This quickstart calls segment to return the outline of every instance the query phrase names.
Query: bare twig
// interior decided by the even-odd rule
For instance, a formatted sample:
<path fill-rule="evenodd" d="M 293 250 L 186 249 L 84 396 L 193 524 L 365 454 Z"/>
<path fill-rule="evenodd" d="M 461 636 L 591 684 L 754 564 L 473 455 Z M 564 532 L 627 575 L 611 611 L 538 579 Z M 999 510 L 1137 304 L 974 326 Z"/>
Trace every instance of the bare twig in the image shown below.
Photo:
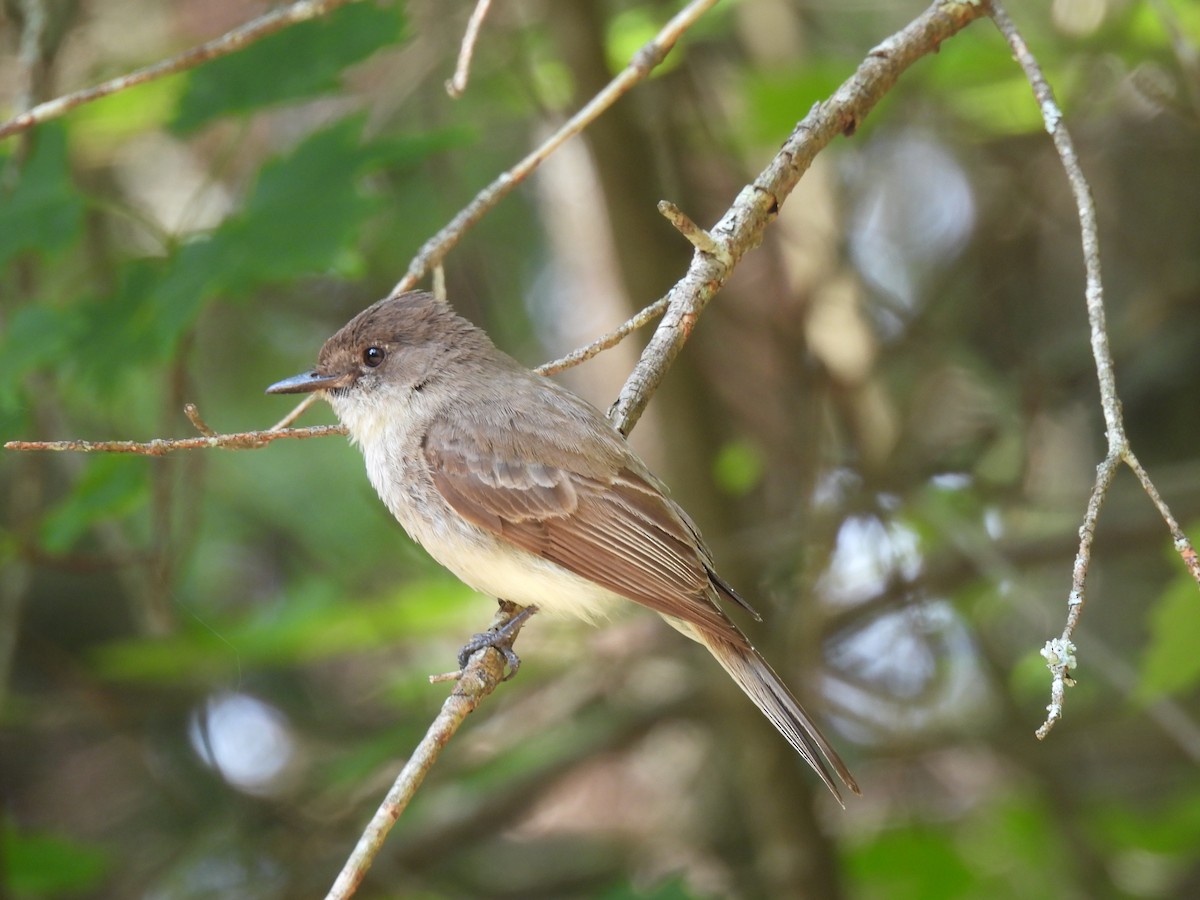
<path fill-rule="evenodd" d="M 289 26 L 324 15 L 352 0 L 298 0 L 293 3 L 265 14 L 217 38 L 170 58 L 112 79 L 95 86 L 64 95 L 36 106 L 0 124 L 0 139 L 58 117 L 79 106 L 133 87 L 192 67 L 239 50 L 251 43 Z"/>
<path fill-rule="evenodd" d="M 551 375 L 565 370 L 592 358 L 601 352 L 614 346 L 631 333 L 661 315 L 667 306 L 667 298 L 662 298 L 643 309 L 621 325 L 585 346 L 571 352 L 560 358 L 537 367 L 535 371 L 543 375 Z"/>
<path fill-rule="evenodd" d="M 283 438 L 300 439 L 347 433 L 342 425 L 326 425 L 295 429 L 277 429 L 179 439 L 155 439 L 147 442 L 66 440 L 60 441 L 8 441 L 3 446 L 5 450 L 97 453 L 121 453 L 154 456 L 162 456 L 182 450 L 222 448 L 227 449 L 254 449 Z"/>
<path fill-rule="evenodd" d="M 1133 452 L 1126 435 L 1106 327 L 1097 218 L 1090 187 L 1082 171 L 1074 145 L 1048 82 L 1020 33 L 1000 2 L 992 0 L 989 14 L 1008 43 L 1031 86 L 1074 196 L 1080 225 L 1086 276 L 1085 297 L 1091 341 L 1109 450 L 1099 467 L 1080 530 L 1080 542 L 1074 563 L 1066 624 L 1060 637 L 1049 642 L 1043 651 L 1052 674 L 1051 699 L 1046 719 L 1036 732 L 1038 739 L 1044 739 L 1062 715 L 1065 688 L 1072 683 L 1070 673 L 1075 664 L 1075 646 L 1072 640 L 1086 600 L 1086 583 L 1095 531 L 1104 500 L 1121 463 L 1129 466 L 1158 509 L 1171 534 L 1175 547 L 1193 577 L 1200 586 L 1200 563 L 1194 549 Z"/>
<path fill-rule="evenodd" d="M 726 265 L 730 265 L 732 261 L 723 247 L 714 240 L 710 234 L 701 228 L 675 205 L 669 201 L 663 200 L 658 203 L 658 210 L 680 233 L 687 240 L 699 251 L 715 257 Z"/>
<path fill-rule="evenodd" d="M 1180 556 L 1193 579 L 1200 585 L 1200 559 L 1189 539 L 1181 528 L 1131 448 L 1127 447 L 1123 459 L 1138 479 L 1144 491 L 1152 501 L 1168 528 L 1176 551 Z"/>
<path fill-rule="evenodd" d="M 432 284 L 431 288 L 434 295 L 441 303 L 448 303 L 445 273 L 444 265 L 440 264 L 434 266 L 432 274 Z"/>
<path fill-rule="evenodd" d="M 189 420 L 198 431 L 206 437 L 217 437 L 216 433 L 202 418 L 196 405 L 189 402 L 184 405 L 184 411 Z"/>
<path fill-rule="evenodd" d="M 307 396 L 292 410 L 278 422 L 268 430 L 272 432 L 283 430 L 289 428 L 303 413 L 320 399 L 318 395 L 314 393 Z"/>
<path fill-rule="evenodd" d="M 470 17 L 462 41 L 454 75 L 445 85 L 448 94 L 455 99 L 459 98 L 466 89 L 473 53 L 482 25 L 491 5 L 491 0 L 479 0 Z"/>

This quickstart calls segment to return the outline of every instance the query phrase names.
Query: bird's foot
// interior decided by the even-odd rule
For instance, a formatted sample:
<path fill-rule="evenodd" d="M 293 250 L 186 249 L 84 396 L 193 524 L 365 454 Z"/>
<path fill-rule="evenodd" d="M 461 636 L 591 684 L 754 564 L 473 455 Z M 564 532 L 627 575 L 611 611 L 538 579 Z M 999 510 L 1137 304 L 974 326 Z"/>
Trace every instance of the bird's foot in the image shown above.
<path fill-rule="evenodd" d="M 458 660 L 460 670 L 465 669 L 471 656 L 477 651 L 491 646 L 504 656 L 508 671 L 501 681 L 508 681 L 514 677 L 520 667 L 521 661 L 511 645 L 523 623 L 538 610 L 535 605 L 524 608 L 516 615 L 501 627 L 475 634 L 459 651 Z"/>

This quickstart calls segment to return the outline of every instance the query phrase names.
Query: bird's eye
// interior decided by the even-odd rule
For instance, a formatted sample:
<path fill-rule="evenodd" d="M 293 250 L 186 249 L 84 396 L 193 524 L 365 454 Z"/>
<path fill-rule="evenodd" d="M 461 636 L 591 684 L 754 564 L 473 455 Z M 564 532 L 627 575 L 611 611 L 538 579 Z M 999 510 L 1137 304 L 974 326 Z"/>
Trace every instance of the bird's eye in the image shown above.
<path fill-rule="evenodd" d="M 365 365 L 373 368 L 378 366 L 383 362 L 385 355 L 384 350 L 376 346 L 370 346 L 363 351 L 362 360 Z"/>

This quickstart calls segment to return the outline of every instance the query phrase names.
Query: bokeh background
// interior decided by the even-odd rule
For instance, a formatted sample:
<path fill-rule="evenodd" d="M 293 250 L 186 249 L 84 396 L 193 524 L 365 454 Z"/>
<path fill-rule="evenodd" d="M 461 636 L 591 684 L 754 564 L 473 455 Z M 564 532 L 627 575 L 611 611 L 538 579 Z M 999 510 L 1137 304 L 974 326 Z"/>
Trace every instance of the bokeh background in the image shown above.
<path fill-rule="evenodd" d="M 599 628 L 537 619 L 521 634 L 522 671 L 467 722 L 390 838 L 360 897 L 935 898 L 1200 897 L 1200 600 L 1151 505 L 1124 472 L 1103 511 L 1067 716 L 1044 744 L 1033 739 L 1049 696 L 1041 645 L 1061 630 L 1080 517 L 1103 446 L 1074 207 L 1029 91 L 997 32 L 983 20 L 916 65 L 856 134 L 823 152 L 767 235 L 712 304 L 632 439 L 708 536 L 723 572 L 765 615 L 747 631 L 824 725 L 865 790 L 844 812 L 701 650 L 639 610 Z M 339 437 L 160 458 L 2 453 L 0 469 L 0 897 L 284 898 L 321 896 L 449 688 L 427 684 L 493 611 L 411 545 L 371 492 L 357 451 Z M 500 0 L 488 16 L 463 98 L 445 94 L 472 2 L 366 0 L 197 70 L 124 92 L 0 144 L 0 438 L 125 439 L 189 436 L 188 401 L 220 432 L 268 427 L 290 408 L 264 386 L 308 367 L 328 334 L 396 283 L 419 244 L 597 90 L 678 7 L 653 0 Z M 445 265 L 451 302 L 531 366 L 586 343 L 664 293 L 685 270 L 691 250 L 654 208 L 668 198 L 701 224 L 713 223 L 804 114 L 923 3 L 723 1 L 687 35 L 666 64 L 473 229 Z M 1187 0 L 1014 0 L 1011 10 L 1059 94 L 1099 204 L 1111 339 L 1130 433 L 1137 451 L 1192 536 L 1200 516 L 1200 63 L 1200 6 Z M 94 83 L 214 37 L 269 6 L 231 0 L 6 1 L 0 14 L 0 109 Z M 561 378 L 605 408 L 635 361 L 644 333 Z"/>

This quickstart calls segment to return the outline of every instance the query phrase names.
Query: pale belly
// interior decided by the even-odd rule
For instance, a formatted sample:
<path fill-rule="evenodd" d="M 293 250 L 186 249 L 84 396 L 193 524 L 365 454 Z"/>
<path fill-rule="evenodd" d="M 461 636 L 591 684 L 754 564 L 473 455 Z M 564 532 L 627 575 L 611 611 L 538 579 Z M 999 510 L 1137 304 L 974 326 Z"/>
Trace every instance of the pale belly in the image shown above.
<path fill-rule="evenodd" d="M 517 549 L 489 545 L 490 541 L 467 550 L 446 553 L 447 547 L 434 548 L 422 542 L 426 549 L 440 563 L 475 590 L 493 597 L 510 601 L 522 606 L 537 606 L 540 611 L 553 615 L 574 616 L 591 622 L 611 616 L 614 608 L 622 602 L 631 602 L 617 594 L 545 560 Z"/>

